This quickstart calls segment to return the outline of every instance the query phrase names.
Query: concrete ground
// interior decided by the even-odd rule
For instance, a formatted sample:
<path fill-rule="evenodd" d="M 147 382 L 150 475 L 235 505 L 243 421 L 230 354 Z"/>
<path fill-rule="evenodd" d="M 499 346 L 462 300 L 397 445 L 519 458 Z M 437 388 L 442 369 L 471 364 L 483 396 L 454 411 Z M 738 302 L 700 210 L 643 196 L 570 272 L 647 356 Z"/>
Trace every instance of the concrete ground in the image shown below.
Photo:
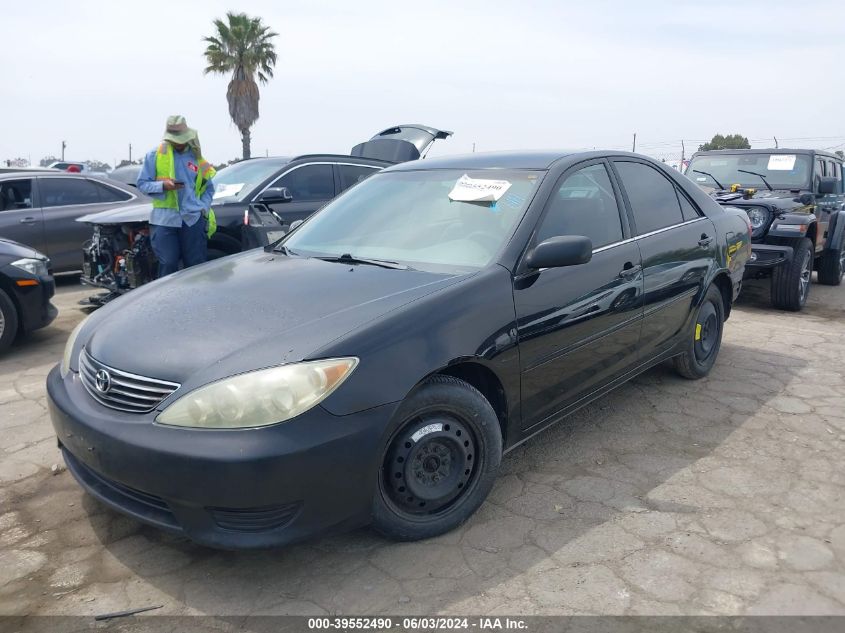
<path fill-rule="evenodd" d="M 721 355 L 709 379 L 698 382 L 683 381 L 664 366 L 650 371 L 505 457 L 496 489 L 478 513 L 463 528 L 431 541 L 409 544 L 391 543 L 366 530 L 273 551 L 237 553 L 208 550 L 126 519 L 87 497 L 64 469 L 50 470 L 60 460 L 45 408 L 44 378 L 61 354 L 66 336 L 82 315 L 74 304 L 88 292 L 65 282 L 55 300 L 62 313 L 54 325 L 28 338 L 0 360 L 0 614 L 92 614 L 163 604 L 156 614 L 622 614 L 844 614 L 845 606 L 845 289 L 813 285 L 809 307 L 801 315 L 771 311 L 764 292 L 748 292 L 728 323 Z M 138 344 L 127 331 L 127 345 Z"/>

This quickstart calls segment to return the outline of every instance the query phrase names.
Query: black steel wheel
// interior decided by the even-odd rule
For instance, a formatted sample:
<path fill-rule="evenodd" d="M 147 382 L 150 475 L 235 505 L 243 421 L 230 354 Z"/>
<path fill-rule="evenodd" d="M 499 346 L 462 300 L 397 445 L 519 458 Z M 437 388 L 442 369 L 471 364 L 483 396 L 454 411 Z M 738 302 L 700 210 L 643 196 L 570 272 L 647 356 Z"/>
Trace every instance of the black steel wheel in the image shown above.
<path fill-rule="evenodd" d="M 686 379 L 699 379 L 705 377 L 710 371 L 715 363 L 720 348 L 723 330 L 725 310 L 724 299 L 720 290 L 717 286 L 711 285 L 698 308 L 683 346 L 683 352 L 674 358 L 674 364 L 676 372 Z"/>
<path fill-rule="evenodd" d="M 387 444 L 379 471 L 377 491 L 374 497 L 373 520 L 375 528 L 389 537 L 401 540 L 413 540 L 435 536 L 451 530 L 462 523 L 480 506 L 492 487 L 501 458 L 502 442 L 498 419 L 491 405 L 480 392 L 466 382 L 450 376 L 434 376 L 412 393 L 397 411 L 398 424 Z"/>

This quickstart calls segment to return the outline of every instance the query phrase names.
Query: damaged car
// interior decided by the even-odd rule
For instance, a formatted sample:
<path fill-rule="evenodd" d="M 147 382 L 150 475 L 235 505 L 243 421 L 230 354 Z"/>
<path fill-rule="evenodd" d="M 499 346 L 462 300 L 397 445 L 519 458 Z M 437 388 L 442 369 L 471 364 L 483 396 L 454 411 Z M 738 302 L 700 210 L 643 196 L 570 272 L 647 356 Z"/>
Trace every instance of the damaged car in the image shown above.
<path fill-rule="evenodd" d="M 841 285 L 845 265 L 845 190 L 843 186 L 843 160 L 835 154 L 818 150 L 764 149 L 758 150 L 725 150 L 698 152 L 692 157 L 686 175 L 714 197 L 719 204 L 740 209 L 747 214 L 752 226 L 752 253 L 746 268 L 746 278 L 753 280 L 767 280 L 771 287 L 771 301 L 775 308 L 791 311 L 801 310 L 808 300 L 813 270 L 817 271 L 818 282 L 827 285 Z"/>
<path fill-rule="evenodd" d="M 387 537 L 407 541 L 432 537 L 458 527 L 478 509 L 493 486 L 503 454 L 655 364 L 671 359 L 682 377 L 700 379 L 712 371 L 750 249 L 746 213 L 721 207 L 686 178 L 652 159 L 629 153 L 593 151 L 474 154 L 406 162 L 382 170 L 341 195 L 274 244 L 182 270 L 147 285 L 91 314 L 69 337 L 62 361 L 47 378 L 48 406 L 64 461 L 81 486 L 104 504 L 142 521 L 216 548 L 268 547 L 370 524 Z M 172 324 L 208 315 L 228 329 L 225 337 L 187 336 Z"/>
<path fill-rule="evenodd" d="M 453 133 L 421 125 L 400 125 L 383 130 L 368 141 L 355 146 L 350 155 L 316 154 L 288 157 L 255 158 L 239 162 L 221 170 L 214 179 L 215 191 L 213 205 L 218 229 L 208 242 L 208 259 L 215 259 L 277 240 L 289 230 L 290 226 L 305 219 L 337 195 L 387 166 L 421 158 L 436 140 L 447 138 Z M 149 221 L 153 204 L 144 203 L 80 217 L 77 221 L 91 225 L 94 234 L 83 246 L 83 283 L 108 291 L 89 298 L 86 303 L 97 306 L 156 278 L 158 264 L 151 247 Z"/>

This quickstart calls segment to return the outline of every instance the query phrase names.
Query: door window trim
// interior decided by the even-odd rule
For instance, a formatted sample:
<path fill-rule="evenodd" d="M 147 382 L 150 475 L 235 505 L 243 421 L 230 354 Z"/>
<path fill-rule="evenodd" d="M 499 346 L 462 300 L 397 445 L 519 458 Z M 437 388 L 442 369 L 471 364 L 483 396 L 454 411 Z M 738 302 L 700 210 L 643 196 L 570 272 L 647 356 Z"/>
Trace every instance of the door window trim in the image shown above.
<path fill-rule="evenodd" d="M 275 185 L 280 179 L 298 169 L 309 166 L 318 165 L 329 165 L 327 166 L 343 165 L 372 167 L 368 165 L 363 165 L 356 163 L 326 161 L 314 161 L 297 165 L 289 168 L 284 171 L 276 177 L 267 185 L 252 197 L 250 203 L 256 202 L 259 196 L 265 192 L 269 188 Z M 330 198 L 325 199 L 330 200 L 337 196 L 338 183 L 334 183 L 334 168 L 332 181 L 335 189 L 335 194 Z M 373 169 L 379 171 L 384 168 L 372 166 Z"/>
<path fill-rule="evenodd" d="M 132 196 L 128 200 L 112 202 L 93 202 L 46 206 L 39 204 L 39 207 L 43 209 L 68 208 L 97 205 L 120 204 L 126 204 L 138 198 L 136 194 L 123 190 L 106 183 L 101 183 L 107 186 L 117 189 Z M 41 187 L 40 181 L 47 179 L 82 180 L 89 182 L 96 187 L 96 184 L 101 181 L 86 177 L 79 178 L 71 176 L 57 175 L 38 175 L 35 179 L 39 181 L 39 203 L 41 203 L 40 187 Z"/>

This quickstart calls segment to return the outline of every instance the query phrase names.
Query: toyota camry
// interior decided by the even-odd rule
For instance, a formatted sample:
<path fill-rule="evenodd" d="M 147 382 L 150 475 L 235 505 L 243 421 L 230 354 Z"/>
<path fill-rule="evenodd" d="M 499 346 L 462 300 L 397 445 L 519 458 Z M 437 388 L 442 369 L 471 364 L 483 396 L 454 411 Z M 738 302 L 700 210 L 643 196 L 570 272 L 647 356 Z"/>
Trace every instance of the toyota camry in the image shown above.
<path fill-rule="evenodd" d="M 409 540 L 435 536 L 459 526 L 482 504 L 494 481 L 504 453 L 655 364 L 671 359 L 683 378 L 699 379 L 712 370 L 750 250 L 749 224 L 743 212 L 722 208 L 684 176 L 653 160 L 634 154 L 596 151 L 482 154 L 415 161 L 391 167 L 357 184 L 276 243 L 188 269 L 142 287 L 89 316 L 69 337 L 62 363 L 50 373 L 47 384 L 52 421 L 69 471 L 90 494 L 120 512 L 209 546 L 225 548 L 264 547 L 370 524 L 390 538 Z"/>

